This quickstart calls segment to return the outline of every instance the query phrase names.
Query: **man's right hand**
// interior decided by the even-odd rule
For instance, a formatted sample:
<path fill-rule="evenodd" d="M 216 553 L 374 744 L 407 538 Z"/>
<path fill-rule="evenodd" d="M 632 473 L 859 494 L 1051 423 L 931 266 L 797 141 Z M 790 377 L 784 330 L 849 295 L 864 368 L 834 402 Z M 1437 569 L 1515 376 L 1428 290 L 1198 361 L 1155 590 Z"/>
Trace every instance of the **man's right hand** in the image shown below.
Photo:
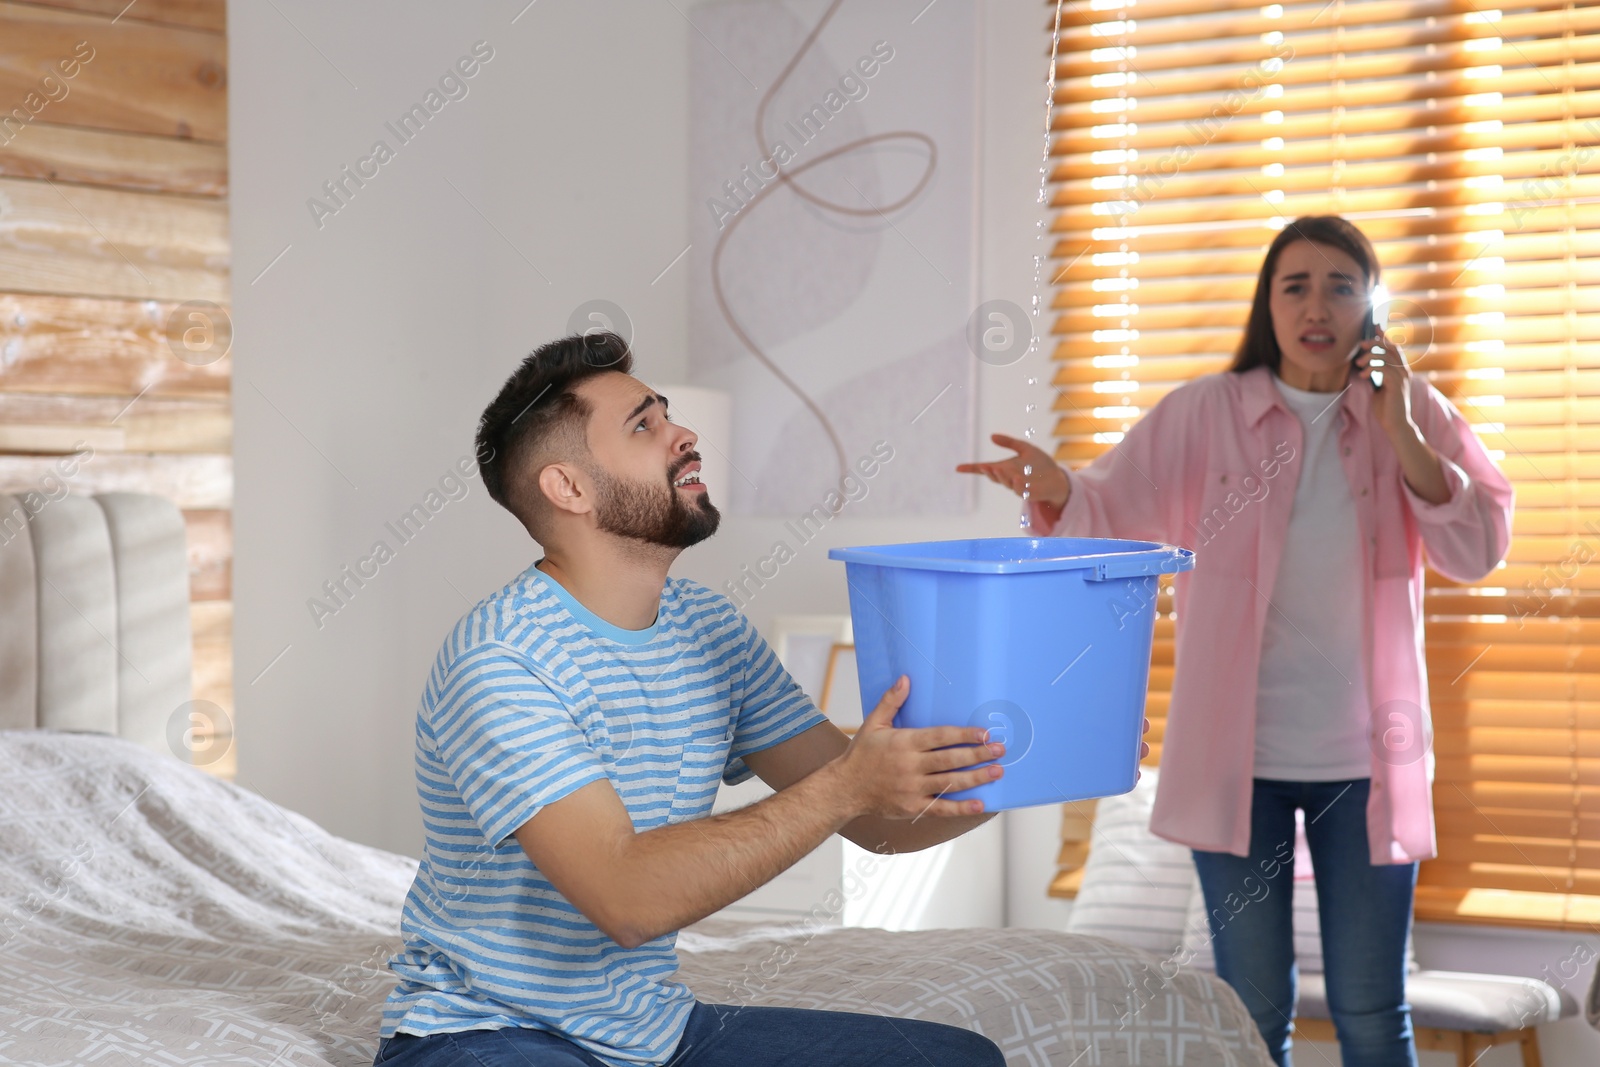
<path fill-rule="evenodd" d="M 915 819 L 923 815 L 948 816 L 976 815 L 984 811 L 981 800 L 948 801 L 943 796 L 999 779 L 1004 771 L 998 764 L 976 767 L 980 763 L 994 760 L 1004 753 L 1004 745 L 986 743 L 987 731 L 981 727 L 895 728 L 893 720 L 909 692 L 909 679 L 902 674 L 866 718 L 849 745 L 830 767 L 856 815 L 898 819 Z"/>

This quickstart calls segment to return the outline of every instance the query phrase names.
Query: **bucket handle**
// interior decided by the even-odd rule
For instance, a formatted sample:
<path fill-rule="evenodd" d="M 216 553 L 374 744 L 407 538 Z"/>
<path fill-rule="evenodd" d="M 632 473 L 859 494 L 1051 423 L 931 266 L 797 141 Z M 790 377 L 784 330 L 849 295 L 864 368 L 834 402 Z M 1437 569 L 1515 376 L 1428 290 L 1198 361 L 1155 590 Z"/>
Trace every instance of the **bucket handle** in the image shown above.
<path fill-rule="evenodd" d="M 1096 581 L 1160 574 L 1171 574 L 1192 570 L 1194 563 L 1194 551 L 1187 549 L 1171 547 L 1171 554 L 1159 559 L 1140 558 L 1133 556 L 1119 560 L 1115 559 L 1098 561 L 1085 580 Z"/>

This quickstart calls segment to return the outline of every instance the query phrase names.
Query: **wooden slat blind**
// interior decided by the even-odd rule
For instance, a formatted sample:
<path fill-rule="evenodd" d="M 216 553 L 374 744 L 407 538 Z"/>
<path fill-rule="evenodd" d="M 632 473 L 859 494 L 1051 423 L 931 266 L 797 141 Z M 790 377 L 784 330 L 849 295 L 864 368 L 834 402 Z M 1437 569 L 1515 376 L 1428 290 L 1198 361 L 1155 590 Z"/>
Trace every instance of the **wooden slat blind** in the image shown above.
<path fill-rule="evenodd" d="M 1264 5 L 1233 0 L 1091 0 L 1062 7 L 1052 147 L 1057 460 L 1079 466 L 1101 454 L 1172 387 L 1226 367 L 1241 333 L 1264 248 L 1289 219 L 1308 214 L 1342 213 L 1373 239 L 1394 301 L 1390 327 L 1417 369 L 1464 412 L 1517 488 L 1515 532 L 1506 564 L 1484 582 L 1461 585 L 1429 572 L 1426 597 L 1440 858 L 1422 865 L 1416 915 L 1425 919 L 1585 927 L 1600 920 L 1600 428 L 1600 15 L 1600 6 L 1544 0 L 1490 6 L 1482 0 L 1340 0 Z M 1172 664 L 1170 599 L 1163 597 L 1149 703 L 1157 754 Z M 1054 892 L 1069 894 L 1075 846 L 1067 839 Z"/>

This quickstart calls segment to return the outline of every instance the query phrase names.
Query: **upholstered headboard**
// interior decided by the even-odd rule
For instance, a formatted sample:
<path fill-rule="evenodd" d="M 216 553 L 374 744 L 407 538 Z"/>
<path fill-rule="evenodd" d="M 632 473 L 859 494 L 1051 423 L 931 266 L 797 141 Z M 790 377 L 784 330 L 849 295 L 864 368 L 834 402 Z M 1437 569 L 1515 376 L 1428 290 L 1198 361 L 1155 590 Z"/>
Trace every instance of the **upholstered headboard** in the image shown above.
<path fill-rule="evenodd" d="M 192 668 L 188 569 L 183 514 L 166 498 L 138 493 L 106 493 L 93 496 L 0 495 L 0 730 L 37 728 L 112 733 L 150 748 L 188 760 L 184 744 L 171 742 L 172 723 L 190 699 Z"/>

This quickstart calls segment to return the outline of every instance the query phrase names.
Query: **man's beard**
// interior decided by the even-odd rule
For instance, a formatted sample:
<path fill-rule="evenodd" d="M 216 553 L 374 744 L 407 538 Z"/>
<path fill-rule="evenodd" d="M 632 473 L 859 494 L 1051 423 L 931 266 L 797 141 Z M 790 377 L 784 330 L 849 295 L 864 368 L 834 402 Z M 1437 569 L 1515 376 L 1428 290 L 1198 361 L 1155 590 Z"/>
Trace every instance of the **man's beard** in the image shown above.
<path fill-rule="evenodd" d="M 701 491 L 693 503 L 685 503 L 681 491 L 668 481 L 664 487 L 628 481 L 614 477 L 596 466 L 589 471 L 597 488 L 596 521 L 601 530 L 621 537 L 671 548 L 687 548 L 710 537 L 718 527 L 721 513 L 710 501 L 707 491 Z"/>

